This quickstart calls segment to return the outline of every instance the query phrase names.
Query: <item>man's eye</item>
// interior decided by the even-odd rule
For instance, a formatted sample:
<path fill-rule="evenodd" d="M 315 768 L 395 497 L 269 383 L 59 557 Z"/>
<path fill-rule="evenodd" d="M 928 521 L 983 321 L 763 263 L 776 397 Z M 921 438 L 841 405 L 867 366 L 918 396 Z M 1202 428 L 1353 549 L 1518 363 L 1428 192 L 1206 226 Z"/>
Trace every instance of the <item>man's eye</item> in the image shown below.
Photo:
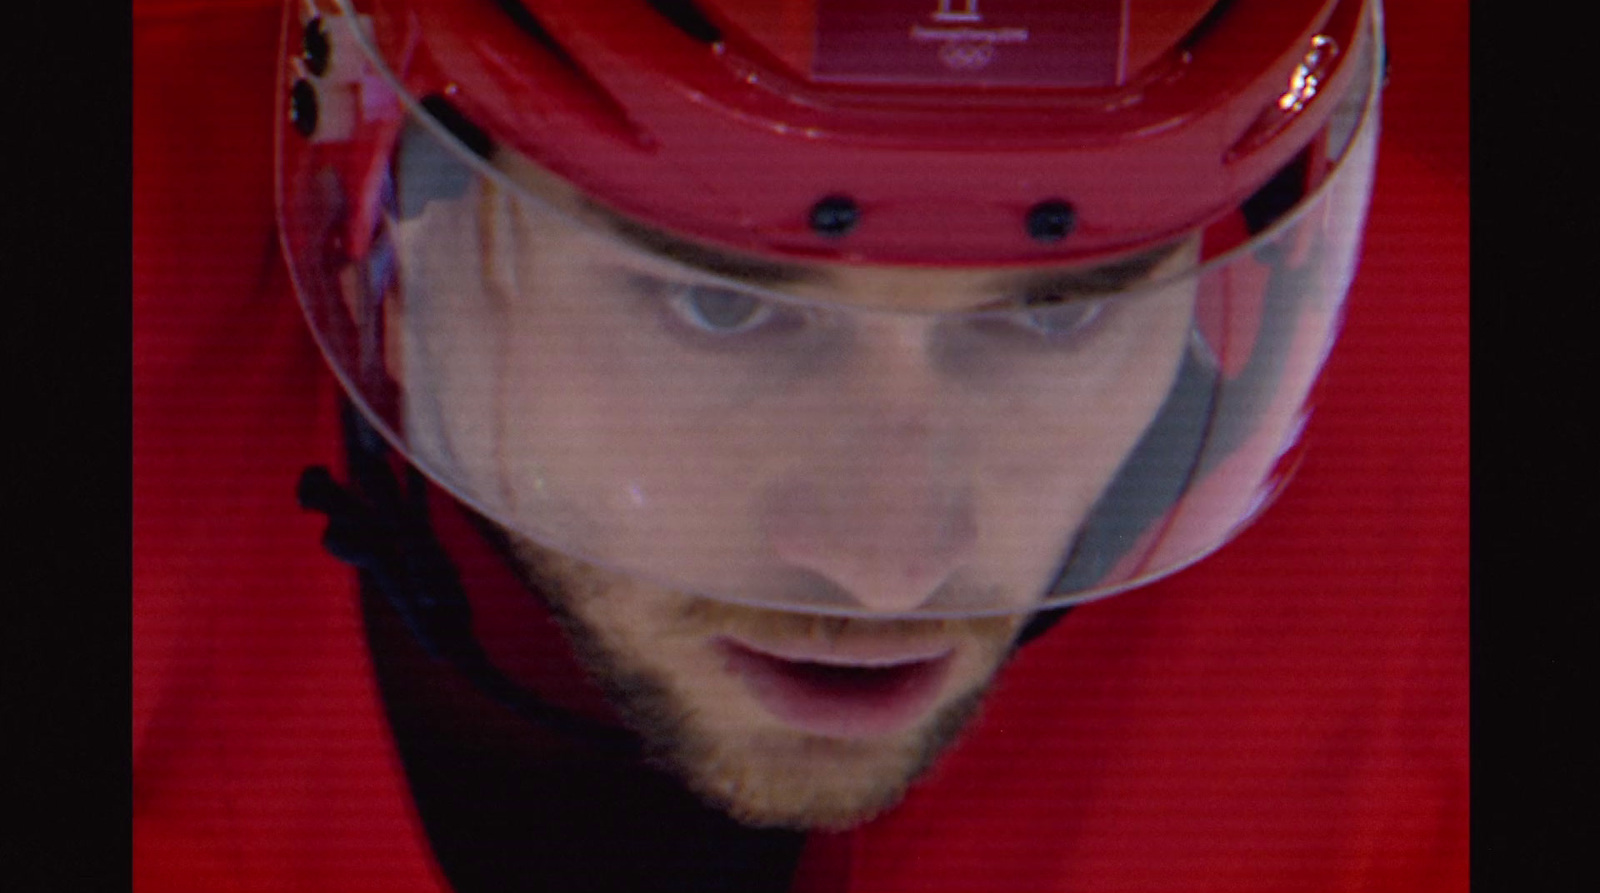
<path fill-rule="evenodd" d="M 1014 312 L 1017 324 L 1048 339 L 1057 340 L 1068 338 L 1088 329 L 1102 313 L 1107 302 L 1103 300 L 1064 298 L 1055 294 L 1027 299 L 1023 308 Z"/>
<path fill-rule="evenodd" d="M 732 335 L 750 332 L 766 324 L 776 312 L 771 304 L 755 296 L 734 290 L 711 286 L 684 284 L 673 284 L 662 287 L 661 297 L 668 308 L 685 323 L 701 331 L 716 335 Z"/>

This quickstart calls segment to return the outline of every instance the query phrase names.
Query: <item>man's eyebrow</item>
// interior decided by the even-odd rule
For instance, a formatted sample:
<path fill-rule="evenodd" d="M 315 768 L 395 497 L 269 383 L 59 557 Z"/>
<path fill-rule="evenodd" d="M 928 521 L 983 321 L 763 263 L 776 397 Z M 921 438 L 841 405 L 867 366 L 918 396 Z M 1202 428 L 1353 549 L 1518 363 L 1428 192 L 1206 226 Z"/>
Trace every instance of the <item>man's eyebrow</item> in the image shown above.
<path fill-rule="evenodd" d="M 1091 296 L 1117 292 L 1148 278 L 1152 270 L 1176 252 L 1185 242 L 1180 239 L 1112 262 L 1089 268 L 1027 271 L 1001 277 L 995 281 L 992 291 L 1008 295 L 1037 296 L 1050 295 L 1073 296 Z"/>
<path fill-rule="evenodd" d="M 591 203 L 588 210 L 598 215 L 612 231 L 638 248 L 663 259 L 719 276 L 731 278 L 758 285 L 780 285 L 819 281 L 827 277 L 822 271 L 813 267 L 732 254 L 686 240 L 662 231 L 639 224 Z"/>

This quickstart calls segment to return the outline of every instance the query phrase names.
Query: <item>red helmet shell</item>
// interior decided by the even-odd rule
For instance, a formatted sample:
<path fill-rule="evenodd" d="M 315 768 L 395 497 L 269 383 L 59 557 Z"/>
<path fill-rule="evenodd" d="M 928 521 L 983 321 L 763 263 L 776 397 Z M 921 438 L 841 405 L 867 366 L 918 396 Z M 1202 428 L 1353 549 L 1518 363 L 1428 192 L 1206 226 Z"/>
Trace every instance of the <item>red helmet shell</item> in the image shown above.
<path fill-rule="evenodd" d="M 1155 17 L 1136 35 L 1125 3 L 1118 36 L 1122 61 L 1108 84 L 1071 86 L 985 82 L 897 83 L 824 77 L 805 70 L 804 31 L 817 29 L 818 6 L 790 2 L 764 19 L 729 3 L 699 5 L 714 40 L 695 36 L 643 0 L 396 0 L 375 6 L 380 44 L 413 96 L 443 95 L 494 140 L 558 174 L 601 205 L 655 227 L 751 253 L 855 262 L 982 264 L 1073 262 L 1134 249 L 1183 234 L 1233 209 L 1311 140 L 1351 73 L 1345 63 L 1364 0 L 1233 0 L 1204 18 L 1200 28 L 1172 38 L 1198 18 L 1191 3 L 1186 14 Z M 1031 208 L 1051 200 L 1071 205 L 1074 225 L 1064 239 L 1035 238 L 1026 223 Z M 859 215 L 847 233 L 830 235 L 812 228 L 812 208 L 826 196 L 847 196 Z M 976 4 L 904 3 L 909 29 L 938 8 Z M 1283 101 L 1314 61 L 1312 88 L 1300 103 Z M 540 32 L 516 24 L 523 7 Z"/>

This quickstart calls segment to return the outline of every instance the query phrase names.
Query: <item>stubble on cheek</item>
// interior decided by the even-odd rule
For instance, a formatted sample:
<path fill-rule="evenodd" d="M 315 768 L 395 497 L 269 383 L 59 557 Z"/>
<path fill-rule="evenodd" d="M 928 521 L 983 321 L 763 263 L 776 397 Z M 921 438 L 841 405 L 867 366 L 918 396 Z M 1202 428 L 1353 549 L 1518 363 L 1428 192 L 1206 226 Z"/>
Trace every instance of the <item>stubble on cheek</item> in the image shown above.
<path fill-rule="evenodd" d="M 898 803 L 917 779 L 930 769 L 978 713 L 993 676 L 1003 662 L 1021 620 L 1005 617 L 960 622 L 964 655 L 955 687 L 924 723 L 893 737 L 857 740 L 822 737 L 787 728 L 765 714 L 708 644 L 720 633 L 756 634 L 767 639 L 847 635 L 860 630 L 861 621 L 757 610 L 649 588 L 525 543 L 513 546 L 530 584 L 543 594 L 583 663 L 642 742 L 650 762 L 679 778 L 694 794 L 749 826 L 837 830 L 858 825 Z M 873 623 L 874 636 L 918 635 L 943 622 L 922 620 Z"/>

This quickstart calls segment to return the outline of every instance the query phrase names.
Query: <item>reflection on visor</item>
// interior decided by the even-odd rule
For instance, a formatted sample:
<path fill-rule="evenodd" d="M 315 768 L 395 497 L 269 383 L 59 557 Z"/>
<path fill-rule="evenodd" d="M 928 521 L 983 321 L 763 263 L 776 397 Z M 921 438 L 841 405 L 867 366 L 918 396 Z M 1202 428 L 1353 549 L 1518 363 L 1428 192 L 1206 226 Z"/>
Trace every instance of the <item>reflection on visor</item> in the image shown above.
<path fill-rule="evenodd" d="M 1201 236 L 1180 240 L 1132 262 L 1094 270 L 867 267 L 741 260 L 597 214 L 568 214 L 528 190 L 532 165 L 517 157 L 473 158 L 422 116 L 408 119 L 372 186 L 350 184 L 349 142 L 321 142 L 280 133 L 280 205 L 285 243 L 307 318 L 338 376 L 375 426 L 420 469 L 513 535 L 676 590 L 784 609 L 884 616 L 1023 612 L 1105 595 L 1175 570 L 1215 549 L 1257 510 L 1302 422 L 1305 398 L 1332 341 L 1353 266 L 1369 188 L 1377 119 L 1369 112 L 1339 169 L 1303 207 L 1242 250 L 1200 265 Z M 372 238 L 361 252 L 340 251 L 358 195 L 374 195 Z"/>

